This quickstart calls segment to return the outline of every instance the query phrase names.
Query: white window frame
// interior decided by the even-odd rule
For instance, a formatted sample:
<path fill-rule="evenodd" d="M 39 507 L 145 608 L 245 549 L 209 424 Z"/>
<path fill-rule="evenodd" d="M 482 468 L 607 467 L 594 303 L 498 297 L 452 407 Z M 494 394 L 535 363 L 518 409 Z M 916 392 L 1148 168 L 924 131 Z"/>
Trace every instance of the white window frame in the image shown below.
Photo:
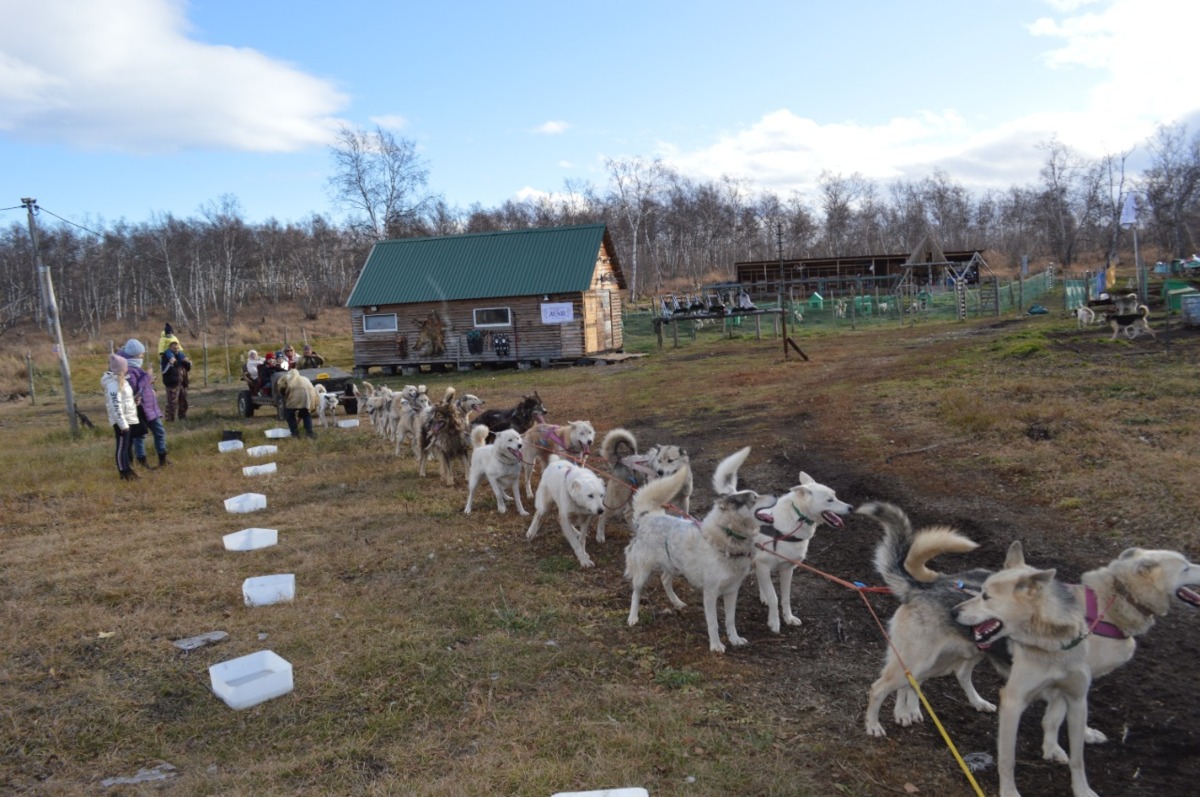
<path fill-rule="evenodd" d="M 473 326 L 480 329 L 497 328 L 510 328 L 513 326 L 512 321 L 512 313 L 510 307 L 487 307 L 473 309 Z M 480 312 L 494 312 L 502 310 L 507 314 L 507 321 L 500 323 L 480 323 L 478 320 Z"/>
<path fill-rule="evenodd" d="M 394 313 L 376 313 L 374 314 L 364 314 L 363 319 L 363 327 L 364 333 L 393 333 L 398 331 L 397 315 Z M 390 327 L 370 327 L 370 319 L 384 319 L 389 317 L 391 321 Z"/>

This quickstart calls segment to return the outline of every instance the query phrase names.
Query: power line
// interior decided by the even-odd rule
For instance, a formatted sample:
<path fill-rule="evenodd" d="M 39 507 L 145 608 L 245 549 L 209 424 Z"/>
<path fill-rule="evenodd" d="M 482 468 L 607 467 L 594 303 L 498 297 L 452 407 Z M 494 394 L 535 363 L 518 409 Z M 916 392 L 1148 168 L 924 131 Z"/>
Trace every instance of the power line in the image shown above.
<path fill-rule="evenodd" d="M 98 237 L 104 237 L 104 234 L 90 229 L 58 215 L 39 205 L 35 205 L 34 207 L 37 212 L 44 212 L 58 219 L 79 229 L 92 234 Z"/>

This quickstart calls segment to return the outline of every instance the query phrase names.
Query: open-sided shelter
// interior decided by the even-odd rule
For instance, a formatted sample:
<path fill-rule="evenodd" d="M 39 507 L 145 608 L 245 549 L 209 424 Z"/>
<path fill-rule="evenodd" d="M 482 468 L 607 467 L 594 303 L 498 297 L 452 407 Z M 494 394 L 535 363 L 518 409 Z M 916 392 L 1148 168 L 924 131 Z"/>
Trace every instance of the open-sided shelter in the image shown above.
<path fill-rule="evenodd" d="M 373 367 L 390 374 L 426 366 L 545 365 L 623 349 L 621 293 L 626 283 L 605 224 L 587 225 L 376 242 L 346 303 L 350 311 L 356 374 L 365 374 Z"/>

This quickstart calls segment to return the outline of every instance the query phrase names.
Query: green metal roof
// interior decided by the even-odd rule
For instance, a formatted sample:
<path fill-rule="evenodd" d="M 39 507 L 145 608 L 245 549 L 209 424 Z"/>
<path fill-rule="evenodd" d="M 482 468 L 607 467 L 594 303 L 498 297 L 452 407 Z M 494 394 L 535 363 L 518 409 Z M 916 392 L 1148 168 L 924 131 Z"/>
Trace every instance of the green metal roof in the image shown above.
<path fill-rule="evenodd" d="M 586 291 L 590 286 L 601 244 L 608 239 L 610 256 L 613 250 L 604 223 L 575 226 L 383 241 L 374 246 L 347 301 L 347 307 L 474 299 Z M 612 264 L 620 284 L 624 282 L 614 255 Z"/>

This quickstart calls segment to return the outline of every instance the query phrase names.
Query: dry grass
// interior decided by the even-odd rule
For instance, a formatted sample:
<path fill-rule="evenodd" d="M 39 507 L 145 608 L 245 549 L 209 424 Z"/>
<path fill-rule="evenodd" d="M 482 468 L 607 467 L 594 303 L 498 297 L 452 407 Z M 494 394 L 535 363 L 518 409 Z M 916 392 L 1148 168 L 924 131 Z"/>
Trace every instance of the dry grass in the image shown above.
<path fill-rule="evenodd" d="M 858 720 L 882 646 L 867 631 L 853 652 L 820 640 L 820 620 L 773 638 L 757 619 L 752 585 L 742 591 L 751 646 L 720 657 L 707 652 L 697 598 L 683 615 L 664 614 L 661 593 L 652 594 L 639 627 L 627 629 L 628 591 L 622 579 L 623 526 L 603 545 L 589 544 L 597 568 L 581 572 L 553 523 L 531 544 L 523 539 L 528 518 L 496 514 L 490 491 L 478 494 L 475 515 L 461 515 L 466 488 L 417 477 L 409 456 L 394 457 L 369 428 L 321 431 L 316 441 L 281 440 L 277 475 L 246 478 L 244 453 L 217 453 L 222 429 L 241 428 L 255 445 L 272 418 L 238 419 L 229 384 L 194 390 L 191 417 L 167 430 L 174 465 L 126 486 L 115 477 L 107 428 L 70 438 L 48 374 L 39 403 L 0 406 L 6 486 L 0 556 L 1 782 L 13 793 L 95 794 L 102 780 L 168 761 L 179 775 L 157 792 L 181 794 L 549 795 L 554 791 L 638 784 L 662 795 L 896 794 L 910 781 L 927 794 L 964 793 L 961 778 L 934 739 L 916 764 L 908 739 L 868 745 Z M 767 490 L 789 486 L 798 470 L 836 461 L 937 502 L 963 490 L 1057 516 L 1036 546 L 1066 554 L 1071 542 L 1054 528 L 1093 533 L 1103 549 L 1136 543 L 1187 548 L 1193 535 L 1196 461 L 1195 343 L 1112 344 L 1051 317 L 1011 323 L 932 324 L 824 336 L 807 347 L 812 362 L 783 361 L 777 342 L 707 341 L 655 353 L 631 366 L 427 375 L 431 394 L 450 384 L 504 407 L 536 387 L 557 420 L 588 418 L 601 430 L 627 424 L 646 442 L 683 440 L 699 464 L 697 506 L 708 504 L 704 482 L 715 461 L 743 443 L 756 446 L 742 481 Z M 295 692 L 241 712 L 231 711 L 208 690 L 208 665 L 263 648 L 271 648 L 295 665 Z M 247 609 L 240 599 L 243 578 L 277 572 L 296 573 L 297 600 L 287 605 Z M 97 383 L 106 346 L 73 347 L 80 405 L 103 424 Z M 225 552 L 219 537 L 247 525 L 279 528 L 280 545 L 248 554 Z M 268 495 L 267 512 L 239 517 L 223 511 L 222 499 L 252 489 Z M 219 628 L 230 640 L 184 655 L 169 642 Z M 349 340 L 330 334 L 314 337 L 331 362 L 349 362 Z M 1135 488 L 1154 513 L 1095 512 L 1094 506 L 1115 507 Z M 239 350 L 282 337 L 249 324 L 236 333 Z M 881 495 L 855 494 L 838 484 L 842 497 L 857 503 Z M 845 616 L 862 614 L 850 597 Z"/>

